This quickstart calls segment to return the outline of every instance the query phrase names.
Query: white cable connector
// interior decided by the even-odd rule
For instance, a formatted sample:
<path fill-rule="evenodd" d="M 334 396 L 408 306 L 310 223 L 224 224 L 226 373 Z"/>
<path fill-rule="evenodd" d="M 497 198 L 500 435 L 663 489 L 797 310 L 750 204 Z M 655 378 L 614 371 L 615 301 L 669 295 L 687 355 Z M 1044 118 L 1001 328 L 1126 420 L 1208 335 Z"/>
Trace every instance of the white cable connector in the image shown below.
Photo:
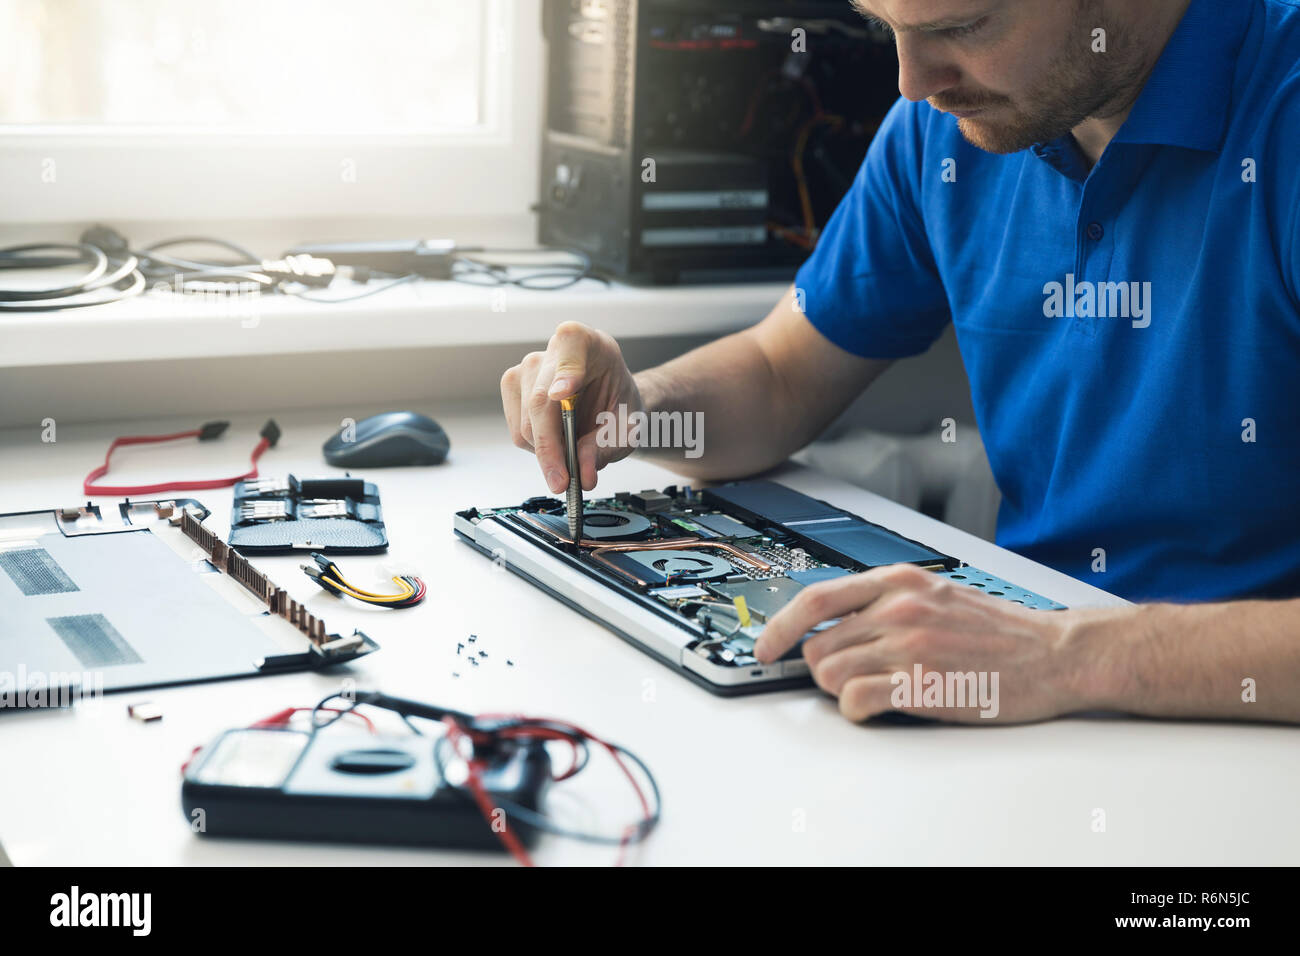
<path fill-rule="evenodd" d="M 394 556 L 390 554 L 387 559 L 380 566 L 381 573 L 386 580 L 396 577 L 423 577 L 415 567 L 413 563 L 400 556 Z"/>

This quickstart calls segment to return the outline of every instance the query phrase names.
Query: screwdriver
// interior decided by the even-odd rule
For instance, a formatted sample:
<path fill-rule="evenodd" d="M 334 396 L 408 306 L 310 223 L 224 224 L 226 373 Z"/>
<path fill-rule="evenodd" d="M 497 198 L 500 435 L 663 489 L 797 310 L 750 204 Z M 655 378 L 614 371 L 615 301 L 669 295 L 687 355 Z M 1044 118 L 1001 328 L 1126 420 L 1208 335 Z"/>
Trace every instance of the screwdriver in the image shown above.
<path fill-rule="evenodd" d="M 566 509 L 569 533 L 572 541 L 576 546 L 582 539 L 583 525 L 583 505 L 581 481 L 578 462 L 576 423 L 576 396 L 561 399 L 563 429 L 564 430 L 569 478 L 566 499 Z"/>

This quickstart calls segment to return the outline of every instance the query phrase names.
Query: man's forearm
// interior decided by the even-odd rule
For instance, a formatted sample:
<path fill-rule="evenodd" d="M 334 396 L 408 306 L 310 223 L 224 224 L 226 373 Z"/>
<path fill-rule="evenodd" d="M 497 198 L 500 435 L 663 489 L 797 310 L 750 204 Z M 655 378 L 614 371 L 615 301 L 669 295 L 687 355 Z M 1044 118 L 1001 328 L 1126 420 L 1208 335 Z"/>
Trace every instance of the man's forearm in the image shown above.
<path fill-rule="evenodd" d="M 1063 644 L 1073 675 L 1074 698 L 1082 710 L 1112 710 L 1153 717 L 1208 718 L 1300 722 L 1300 600 L 1271 602 L 1249 601 L 1188 606 L 1156 604 L 1127 608 L 1078 611 Z"/>
<path fill-rule="evenodd" d="M 683 475 L 706 480 L 747 476 L 777 465 L 814 438 L 890 365 L 890 360 L 866 358 L 852 354 L 829 342 L 804 315 L 796 290 L 792 285 L 764 320 L 750 328 L 708 344 L 634 377 L 648 413 L 676 413 L 703 429 L 702 454 L 686 456 L 681 448 L 641 448 L 643 453 Z"/>
<path fill-rule="evenodd" d="M 748 333 L 742 332 L 719 339 L 655 368 L 638 373 L 635 377 L 648 413 L 679 413 L 700 423 L 700 456 L 687 458 L 682 448 L 644 447 L 638 453 L 652 457 L 681 474 L 702 479 L 721 478 L 756 473 L 781 462 L 798 447 L 782 439 L 791 433 L 792 425 L 784 420 L 792 410 L 782 406 L 780 390 L 763 352 Z"/>

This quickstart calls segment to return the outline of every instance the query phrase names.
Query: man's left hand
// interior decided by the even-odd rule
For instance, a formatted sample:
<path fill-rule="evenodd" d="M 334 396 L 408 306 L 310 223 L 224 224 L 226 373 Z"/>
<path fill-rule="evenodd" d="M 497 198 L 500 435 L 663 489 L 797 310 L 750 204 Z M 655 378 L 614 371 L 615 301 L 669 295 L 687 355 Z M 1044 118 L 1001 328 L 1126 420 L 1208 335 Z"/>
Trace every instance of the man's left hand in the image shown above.
<path fill-rule="evenodd" d="M 817 684 L 838 699 L 842 715 L 856 722 L 896 709 L 927 718 L 968 723 L 1043 721 L 1081 708 L 1073 689 L 1079 666 L 1068 653 L 1072 612 L 1033 610 L 985 595 L 910 564 L 888 566 L 808 586 L 769 621 L 755 647 L 755 657 L 764 662 L 776 660 L 819 623 L 838 619 L 838 623 L 806 639 L 802 650 Z M 977 698 L 959 706 L 945 698 L 939 706 L 917 706 L 911 686 L 917 663 L 923 673 L 984 675 L 984 686 L 996 689 L 995 707 L 981 706 Z"/>

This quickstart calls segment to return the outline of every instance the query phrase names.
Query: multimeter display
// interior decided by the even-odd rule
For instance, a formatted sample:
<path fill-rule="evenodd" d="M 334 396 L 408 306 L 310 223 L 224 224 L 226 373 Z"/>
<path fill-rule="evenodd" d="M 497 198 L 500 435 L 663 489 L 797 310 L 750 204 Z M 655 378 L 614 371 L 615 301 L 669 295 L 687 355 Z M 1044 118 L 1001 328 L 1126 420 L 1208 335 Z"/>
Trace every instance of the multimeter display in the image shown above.
<path fill-rule="evenodd" d="M 220 737 L 194 776 L 195 782 L 206 785 L 240 787 L 278 787 L 284 783 L 308 743 L 309 735 L 304 732 L 256 730 L 232 730 Z"/>

